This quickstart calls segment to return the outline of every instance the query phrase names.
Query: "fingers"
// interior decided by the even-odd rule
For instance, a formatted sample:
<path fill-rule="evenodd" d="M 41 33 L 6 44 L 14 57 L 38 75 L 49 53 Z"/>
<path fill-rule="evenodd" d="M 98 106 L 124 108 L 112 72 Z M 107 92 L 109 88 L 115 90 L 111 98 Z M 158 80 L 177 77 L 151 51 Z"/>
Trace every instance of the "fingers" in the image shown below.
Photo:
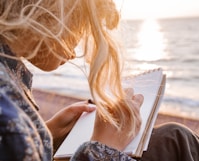
<path fill-rule="evenodd" d="M 128 88 L 124 89 L 124 90 L 126 94 L 127 99 L 130 98 L 130 99 L 134 99 L 134 100 L 139 102 L 143 102 L 144 97 L 142 96 L 144 95 L 138 94 L 134 94 L 134 92 L 133 88 Z"/>
<path fill-rule="evenodd" d="M 128 88 L 124 89 L 124 90 L 126 94 L 126 99 L 132 99 L 133 95 L 134 95 L 134 91 L 133 88 Z"/>
<path fill-rule="evenodd" d="M 91 112 L 95 110 L 96 108 L 97 107 L 93 104 L 89 104 L 88 101 L 81 101 L 83 102 L 79 102 L 71 105 L 68 107 L 74 112 L 82 113 L 83 112 Z"/>
<path fill-rule="evenodd" d="M 134 92 L 133 88 L 125 88 L 124 90 L 126 95 L 126 99 L 130 101 L 132 101 L 132 102 L 134 106 L 134 107 L 139 108 L 140 108 L 143 102 L 144 98 L 142 94 L 134 94 Z"/>
<path fill-rule="evenodd" d="M 144 99 L 144 96 L 141 94 L 135 94 L 137 95 L 133 95 L 132 99 L 137 106 L 141 107 L 143 103 Z"/>

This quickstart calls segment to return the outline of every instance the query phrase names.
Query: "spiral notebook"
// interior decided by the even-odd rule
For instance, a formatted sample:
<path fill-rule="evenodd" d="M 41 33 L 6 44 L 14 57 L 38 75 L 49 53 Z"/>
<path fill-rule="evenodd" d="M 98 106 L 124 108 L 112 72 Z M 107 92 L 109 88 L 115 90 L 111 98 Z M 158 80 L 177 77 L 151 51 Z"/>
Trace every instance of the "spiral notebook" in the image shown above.
<path fill-rule="evenodd" d="M 158 112 L 165 89 L 166 77 L 162 70 L 163 69 L 157 69 L 148 71 L 138 75 L 124 78 L 123 83 L 129 85 L 131 85 L 134 90 L 135 95 L 137 93 L 143 94 L 144 98 L 144 101 L 141 107 L 140 111 L 142 119 L 142 122 L 140 130 L 138 134 L 132 141 L 123 151 L 134 158 L 141 158 L 143 151 L 147 150 L 148 145 L 153 127 L 158 114 Z M 54 157 L 55 160 L 62 160 L 65 158 L 70 158 L 75 152 L 82 143 L 89 141 L 92 134 L 94 123 L 95 115 L 95 111 L 91 113 L 83 113 L 76 123 L 71 131 L 65 139 L 55 154 Z"/>

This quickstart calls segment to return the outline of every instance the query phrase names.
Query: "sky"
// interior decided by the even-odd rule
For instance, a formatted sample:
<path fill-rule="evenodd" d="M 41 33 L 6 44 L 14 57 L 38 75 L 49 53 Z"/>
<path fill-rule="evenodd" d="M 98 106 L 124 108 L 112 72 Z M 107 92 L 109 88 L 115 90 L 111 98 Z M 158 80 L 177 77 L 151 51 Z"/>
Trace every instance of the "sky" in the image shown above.
<path fill-rule="evenodd" d="M 199 16 L 199 0 L 113 0 L 115 1 L 119 11 L 120 9 L 121 11 L 122 18 L 127 19 L 134 19 L 153 18 L 167 18 L 178 17 L 182 17 Z"/>

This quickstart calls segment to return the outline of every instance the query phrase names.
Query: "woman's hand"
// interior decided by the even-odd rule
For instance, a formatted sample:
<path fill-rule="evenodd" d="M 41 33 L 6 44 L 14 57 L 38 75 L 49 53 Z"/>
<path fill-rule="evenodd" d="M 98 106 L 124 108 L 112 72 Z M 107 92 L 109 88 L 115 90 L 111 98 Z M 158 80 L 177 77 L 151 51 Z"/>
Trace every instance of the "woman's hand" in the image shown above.
<path fill-rule="evenodd" d="M 53 137 L 54 145 L 54 149 L 56 150 L 66 136 L 70 131 L 74 125 L 75 123 L 82 113 L 83 112 L 91 112 L 95 110 L 95 107 L 92 107 L 88 105 L 88 101 L 83 101 L 71 105 L 65 108 L 64 108 L 53 116 L 51 119 L 46 122 L 46 124 L 51 132 L 51 133 Z"/>
<path fill-rule="evenodd" d="M 130 129 L 134 128 L 129 126 L 128 125 L 127 123 L 125 127 L 123 127 L 121 131 L 119 131 L 112 125 L 106 121 L 106 122 L 101 119 L 102 118 L 97 115 L 96 116 L 94 132 L 93 133 L 91 140 L 100 142 L 101 143 L 105 144 L 110 147 L 114 148 L 121 151 L 126 147 L 135 136 L 135 134 L 129 135 L 129 129 Z M 131 106 L 135 112 L 136 122 L 137 120 L 136 126 L 137 124 L 136 131 L 136 135 L 139 131 L 141 123 L 140 114 L 140 108 L 143 102 L 144 98 L 141 94 L 133 95 L 133 90 L 128 89 L 126 92 L 128 96 L 129 98 L 130 96 L 129 102 Z"/>

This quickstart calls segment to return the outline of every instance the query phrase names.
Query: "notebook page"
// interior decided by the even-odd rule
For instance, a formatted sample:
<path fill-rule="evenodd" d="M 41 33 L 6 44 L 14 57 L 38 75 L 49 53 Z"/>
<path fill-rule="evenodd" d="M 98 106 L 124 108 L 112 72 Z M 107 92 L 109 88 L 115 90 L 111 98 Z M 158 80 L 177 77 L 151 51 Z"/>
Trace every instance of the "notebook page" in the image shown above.
<path fill-rule="evenodd" d="M 155 102 L 156 96 L 157 93 L 162 79 L 162 70 L 158 69 L 159 70 L 152 71 L 133 77 L 126 78 L 124 83 L 130 85 L 134 90 L 134 94 L 139 93 L 144 95 L 144 101 L 140 110 L 141 115 L 142 119 L 142 123 L 141 128 L 138 134 L 134 139 L 126 148 L 124 151 L 128 153 L 135 153 L 142 137 L 142 135 L 146 126 L 147 120 L 149 116 Z M 77 149 L 83 142 L 89 141 L 93 131 L 95 115 L 95 111 L 91 113 L 83 113 L 82 115 L 64 141 L 60 147 L 55 154 L 54 158 L 70 157 Z M 156 120 L 154 119 L 153 123 Z M 146 145 L 145 150 L 147 147 Z"/>
<path fill-rule="evenodd" d="M 162 74 L 162 70 L 160 69 L 157 70 L 148 72 L 138 76 L 133 79 L 134 78 L 129 78 L 124 80 L 127 81 L 124 83 L 128 84 L 132 84 L 134 91 L 135 94 L 143 94 L 144 98 L 144 101 L 141 107 L 140 112 L 142 120 L 142 123 L 141 128 L 138 134 L 130 144 L 126 147 L 124 151 L 130 153 L 135 153 L 139 144 L 143 133 L 144 133 L 147 123 L 149 117 L 152 109 L 153 109 L 156 100 L 156 96 L 159 90 L 159 88 L 161 84 L 163 76 Z M 148 144 L 146 144 L 145 148 L 142 150 L 146 150 Z M 154 118 L 152 123 L 154 124 L 156 118 Z M 150 133 L 153 127 L 153 125 L 150 130 Z M 150 137 L 149 137 L 147 142 L 148 143 Z"/>

